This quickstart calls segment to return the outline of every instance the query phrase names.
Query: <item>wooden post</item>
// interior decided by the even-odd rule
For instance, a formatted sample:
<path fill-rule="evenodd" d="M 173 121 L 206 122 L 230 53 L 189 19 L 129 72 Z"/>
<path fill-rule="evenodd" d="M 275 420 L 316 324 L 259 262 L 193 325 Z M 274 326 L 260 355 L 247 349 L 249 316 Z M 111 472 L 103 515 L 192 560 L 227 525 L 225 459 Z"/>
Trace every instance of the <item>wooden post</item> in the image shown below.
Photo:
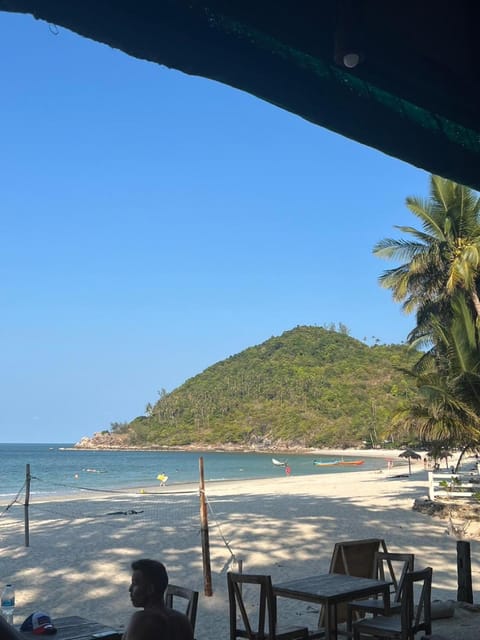
<path fill-rule="evenodd" d="M 239 574 L 243 574 L 243 558 L 236 555 L 237 571 Z M 243 592 L 243 584 L 240 582 L 238 585 L 241 595 Z"/>
<path fill-rule="evenodd" d="M 458 578 L 457 601 L 462 602 L 473 603 L 473 596 L 472 581 L 470 547 L 470 543 L 465 541 L 457 541 L 457 570 Z"/>
<path fill-rule="evenodd" d="M 210 558 L 209 535 L 208 525 L 207 506 L 205 492 L 204 472 L 203 457 L 199 457 L 200 486 L 200 511 L 201 533 L 203 569 L 204 581 L 204 594 L 207 596 L 212 596 L 212 584 Z"/>
<path fill-rule="evenodd" d="M 30 488 L 31 479 L 30 468 L 30 464 L 26 463 L 26 484 L 25 482 L 26 489 L 25 493 L 24 514 L 24 519 L 25 541 L 25 547 L 29 547 L 29 510 Z"/>
<path fill-rule="evenodd" d="M 429 499 L 433 501 L 435 497 L 434 488 L 434 484 L 433 473 L 429 470 L 428 475 Z"/>

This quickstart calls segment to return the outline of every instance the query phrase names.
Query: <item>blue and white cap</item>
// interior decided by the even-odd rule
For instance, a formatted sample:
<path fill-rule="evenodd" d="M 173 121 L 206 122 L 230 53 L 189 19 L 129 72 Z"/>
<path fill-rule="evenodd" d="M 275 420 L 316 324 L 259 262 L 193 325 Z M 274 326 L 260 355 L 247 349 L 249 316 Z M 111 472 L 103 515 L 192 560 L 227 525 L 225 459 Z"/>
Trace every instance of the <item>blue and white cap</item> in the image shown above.
<path fill-rule="evenodd" d="M 22 624 L 20 630 L 23 631 L 30 631 L 36 634 L 54 634 L 58 631 L 54 626 L 49 615 L 43 612 L 38 611 L 31 614 Z"/>

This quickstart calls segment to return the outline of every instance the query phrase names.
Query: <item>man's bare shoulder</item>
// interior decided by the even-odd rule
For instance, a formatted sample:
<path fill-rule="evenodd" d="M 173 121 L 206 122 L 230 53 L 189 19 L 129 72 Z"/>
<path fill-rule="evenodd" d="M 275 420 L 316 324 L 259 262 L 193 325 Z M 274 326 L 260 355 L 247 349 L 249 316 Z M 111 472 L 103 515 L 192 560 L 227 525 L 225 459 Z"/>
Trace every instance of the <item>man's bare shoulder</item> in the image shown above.
<path fill-rule="evenodd" d="M 21 633 L 17 631 L 14 627 L 7 623 L 5 619 L 0 616 L 0 638 L 3 640 L 23 640 L 23 637 Z"/>
<path fill-rule="evenodd" d="M 122 640 L 159 640 L 168 639 L 168 621 L 166 616 L 162 615 L 160 611 L 136 611 L 131 617 Z"/>
<path fill-rule="evenodd" d="M 174 633 L 175 640 L 193 640 L 193 631 L 189 620 L 185 614 L 173 609 L 166 608 L 165 611 L 169 621 L 169 627 Z"/>
<path fill-rule="evenodd" d="M 189 620 L 185 615 L 177 611 L 170 609 L 164 609 L 160 610 L 150 610 L 138 611 L 133 614 L 122 640 L 193 640 L 193 634 Z"/>

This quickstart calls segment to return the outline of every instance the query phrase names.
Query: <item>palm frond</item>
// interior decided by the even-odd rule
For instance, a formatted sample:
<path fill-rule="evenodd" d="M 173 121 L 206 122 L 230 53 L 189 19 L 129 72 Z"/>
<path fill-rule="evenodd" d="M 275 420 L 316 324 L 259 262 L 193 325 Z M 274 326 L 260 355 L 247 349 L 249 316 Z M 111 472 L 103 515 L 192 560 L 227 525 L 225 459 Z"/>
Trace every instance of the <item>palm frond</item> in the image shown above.
<path fill-rule="evenodd" d="M 435 210 L 428 201 L 426 202 L 414 197 L 407 197 L 406 204 L 409 210 L 422 221 L 422 225 L 425 231 L 430 235 L 439 239 L 443 239 L 444 235 L 443 221 L 443 217 L 438 215 Z"/>
<path fill-rule="evenodd" d="M 431 199 L 442 205 L 445 212 L 448 211 L 449 203 L 452 199 L 452 195 L 454 191 L 454 182 L 436 175 L 432 175 L 430 181 Z"/>
<path fill-rule="evenodd" d="M 388 238 L 378 242 L 374 247 L 372 251 L 375 256 L 384 258 L 399 260 L 410 259 L 420 252 L 425 250 L 425 245 L 420 244 L 407 241 L 403 239 L 394 239 Z"/>
<path fill-rule="evenodd" d="M 419 240 L 422 247 L 428 247 L 434 242 L 438 240 L 435 235 L 417 229 L 413 227 L 407 226 L 396 225 L 395 228 L 404 233 L 411 235 Z"/>

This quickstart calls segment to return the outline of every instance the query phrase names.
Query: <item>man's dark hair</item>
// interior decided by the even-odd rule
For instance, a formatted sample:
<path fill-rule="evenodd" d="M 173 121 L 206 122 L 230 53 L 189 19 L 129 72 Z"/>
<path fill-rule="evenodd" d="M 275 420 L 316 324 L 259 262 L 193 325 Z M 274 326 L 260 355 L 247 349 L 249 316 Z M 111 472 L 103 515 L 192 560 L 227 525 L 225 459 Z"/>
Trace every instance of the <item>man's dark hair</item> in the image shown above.
<path fill-rule="evenodd" d="M 131 567 L 133 571 L 141 571 L 147 580 L 153 585 L 155 592 L 163 594 L 167 587 L 168 583 L 168 575 L 165 566 L 159 561 L 148 559 L 140 559 L 132 562 Z"/>

